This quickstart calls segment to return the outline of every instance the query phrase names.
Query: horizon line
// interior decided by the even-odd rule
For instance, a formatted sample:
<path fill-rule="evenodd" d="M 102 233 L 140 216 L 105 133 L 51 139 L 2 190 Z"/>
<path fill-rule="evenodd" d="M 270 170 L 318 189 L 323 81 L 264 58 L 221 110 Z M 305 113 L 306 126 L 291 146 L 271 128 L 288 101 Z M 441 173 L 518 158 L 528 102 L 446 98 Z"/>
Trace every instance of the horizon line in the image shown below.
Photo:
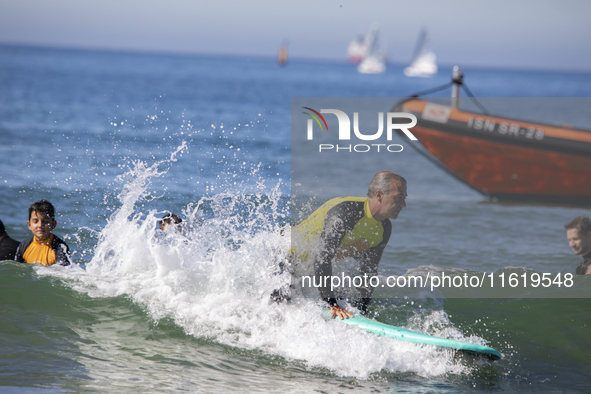
<path fill-rule="evenodd" d="M 61 50 L 96 52 L 124 53 L 142 55 L 159 55 L 192 57 L 205 56 L 236 57 L 246 58 L 251 57 L 262 59 L 276 59 L 276 55 L 251 53 L 253 54 L 222 52 L 214 52 L 187 50 L 142 49 L 124 48 L 117 48 L 105 46 L 86 46 L 62 44 L 31 43 L 19 42 L 9 42 L 0 40 L 0 47 L 21 47 L 34 49 Z M 457 65 L 463 68 L 483 70 L 514 71 L 531 71 L 557 73 L 572 73 L 591 74 L 591 69 L 547 67 L 547 68 L 531 66 L 489 66 L 477 64 L 453 64 L 444 62 L 438 64 L 438 68 L 452 68 Z M 348 62 L 345 55 L 341 58 L 333 57 L 301 56 L 290 56 L 288 62 L 294 59 L 297 61 L 308 61 L 329 62 L 355 65 L 352 63 Z M 386 64 L 397 67 L 406 67 L 409 63 L 405 62 L 391 61 L 386 61 Z"/>

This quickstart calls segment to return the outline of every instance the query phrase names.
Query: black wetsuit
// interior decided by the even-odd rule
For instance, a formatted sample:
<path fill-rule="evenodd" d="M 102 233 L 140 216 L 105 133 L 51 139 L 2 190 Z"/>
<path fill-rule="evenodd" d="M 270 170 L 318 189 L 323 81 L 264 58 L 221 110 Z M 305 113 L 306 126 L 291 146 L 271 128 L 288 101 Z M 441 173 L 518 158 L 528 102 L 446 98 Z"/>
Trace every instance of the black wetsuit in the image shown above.
<path fill-rule="evenodd" d="M 20 242 L 15 240 L 11 238 L 6 234 L 5 237 L 0 240 L 0 261 L 7 260 L 14 260 L 18 246 L 19 246 Z"/>
<path fill-rule="evenodd" d="M 585 275 L 586 272 L 589 265 L 591 265 L 591 253 L 590 253 L 585 256 L 583 256 L 584 260 L 577 266 L 576 270 L 576 274 L 579 275 Z"/>

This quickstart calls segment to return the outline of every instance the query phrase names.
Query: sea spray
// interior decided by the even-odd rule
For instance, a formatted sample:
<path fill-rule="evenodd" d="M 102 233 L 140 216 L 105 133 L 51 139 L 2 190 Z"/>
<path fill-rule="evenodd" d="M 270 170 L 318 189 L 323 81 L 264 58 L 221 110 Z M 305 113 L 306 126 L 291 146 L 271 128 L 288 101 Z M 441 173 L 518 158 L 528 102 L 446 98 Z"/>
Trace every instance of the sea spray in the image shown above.
<path fill-rule="evenodd" d="M 164 232 L 157 229 L 158 216 L 163 213 L 153 210 L 143 213 L 140 202 L 149 197 L 147 190 L 151 178 L 167 173 L 162 167 L 173 162 L 178 149 L 169 160 L 150 165 L 138 161 L 123 177 L 127 182 L 119 197 L 121 205 L 113 214 L 100 234 L 93 258 L 87 265 L 85 271 L 79 267 L 53 271 L 73 287 L 94 297 L 126 296 L 143 307 L 155 322 L 169 317 L 188 334 L 201 338 L 209 338 L 221 344 L 282 357 L 305 365 L 309 368 L 326 368 L 340 375 L 365 379 L 381 371 L 411 372 L 426 376 L 463 372 L 466 367 L 453 362 L 450 353 L 433 348 L 371 335 L 362 330 L 333 321 L 327 322 L 322 318 L 322 305 L 313 299 L 297 299 L 290 303 L 275 304 L 268 296 L 284 278 L 275 275 L 277 263 L 289 253 L 290 237 L 282 235 L 282 226 L 289 222 L 289 202 L 280 192 L 277 184 L 267 190 L 264 181 L 259 182 L 256 193 L 227 191 L 189 202 L 182 213 L 183 223 Z"/>

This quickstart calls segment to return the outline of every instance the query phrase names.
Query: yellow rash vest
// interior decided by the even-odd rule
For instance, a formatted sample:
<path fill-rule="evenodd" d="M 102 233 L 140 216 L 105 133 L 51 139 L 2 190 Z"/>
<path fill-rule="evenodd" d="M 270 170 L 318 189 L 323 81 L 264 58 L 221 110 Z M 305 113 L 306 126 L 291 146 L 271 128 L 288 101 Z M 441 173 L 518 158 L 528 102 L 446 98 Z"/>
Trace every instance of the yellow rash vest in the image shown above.
<path fill-rule="evenodd" d="M 352 257 L 359 262 L 360 271 L 372 275 L 377 275 L 377 269 L 384 250 L 390 238 L 392 227 L 389 219 L 380 222 L 374 219 L 369 209 L 367 197 L 338 197 L 328 201 L 316 210 L 306 219 L 294 228 L 292 234 L 292 240 L 296 243 L 295 247 L 296 253 L 300 258 L 304 258 L 311 253 L 314 257 L 314 268 L 315 276 L 321 278 L 332 275 L 332 262 L 347 257 Z M 336 302 L 333 292 L 326 286 L 320 286 L 319 289 L 322 297 L 333 306 Z M 371 288 L 366 295 L 371 296 Z M 308 247 L 302 248 L 302 242 Z"/>
<path fill-rule="evenodd" d="M 71 264 L 69 248 L 66 243 L 55 235 L 51 234 L 50 237 L 43 241 L 37 241 L 34 237 L 21 242 L 17 250 L 15 257 L 15 261 L 23 263 L 39 264 L 49 266 L 55 264 L 66 266 Z"/>

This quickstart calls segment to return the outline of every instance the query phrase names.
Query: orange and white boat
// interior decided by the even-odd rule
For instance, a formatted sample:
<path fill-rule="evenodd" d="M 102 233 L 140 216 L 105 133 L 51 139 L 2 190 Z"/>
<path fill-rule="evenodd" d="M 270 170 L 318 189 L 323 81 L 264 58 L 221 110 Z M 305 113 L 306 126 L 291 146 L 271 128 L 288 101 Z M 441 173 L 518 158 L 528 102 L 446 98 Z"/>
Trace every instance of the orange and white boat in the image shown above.
<path fill-rule="evenodd" d="M 586 130 L 531 122 L 465 111 L 452 106 L 437 104 L 417 98 L 408 98 L 398 103 L 392 111 L 412 113 L 417 117 L 417 125 L 410 130 L 428 152 L 421 149 L 425 155 L 441 164 L 456 177 L 482 193 L 500 201 L 509 201 L 535 203 L 550 203 L 591 206 L 591 130 Z"/>

